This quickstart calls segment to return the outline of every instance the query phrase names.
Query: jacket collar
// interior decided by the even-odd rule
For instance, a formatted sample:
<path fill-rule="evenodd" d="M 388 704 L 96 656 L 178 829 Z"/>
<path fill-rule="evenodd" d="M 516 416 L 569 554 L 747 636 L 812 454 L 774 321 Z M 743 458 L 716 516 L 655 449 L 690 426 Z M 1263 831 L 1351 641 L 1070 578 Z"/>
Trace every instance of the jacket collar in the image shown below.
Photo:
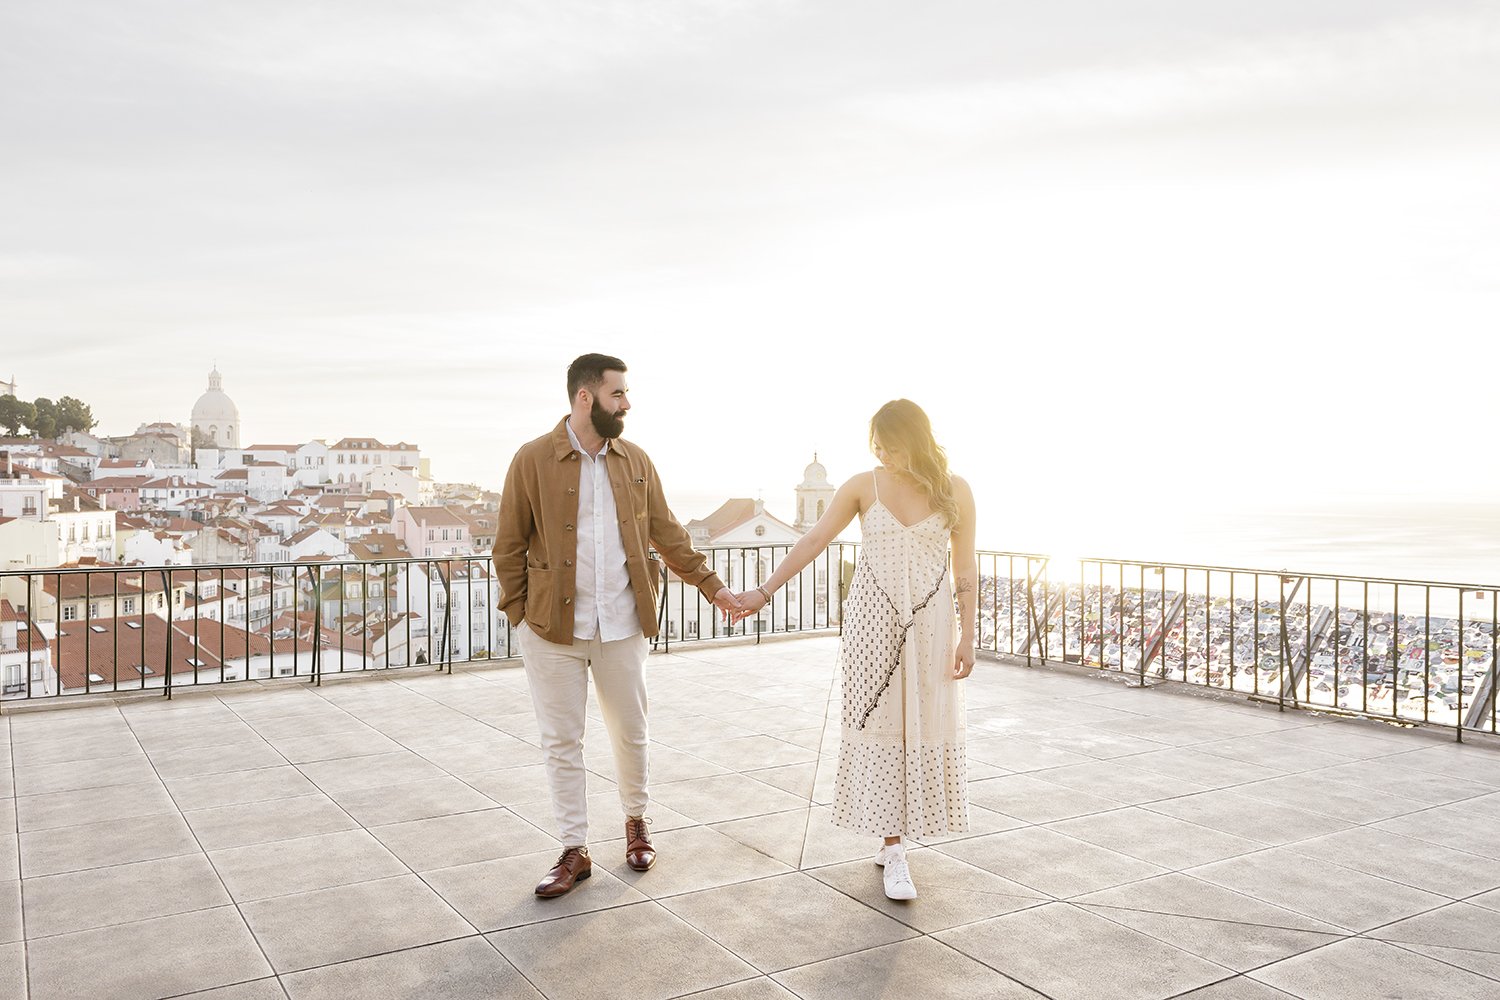
<path fill-rule="evenodd" d="M 575 450 L 569 435 L 567 423 L 568 418 L 564 417 L 555 428 L 551 435 L 551 439 L 555 460 L 560 461 L 566 460 Z M 630 446 L 621 438 L 616 438 L 611 441 L 605 455 L 617 454 L 624 458 L 629 456 Z"/>

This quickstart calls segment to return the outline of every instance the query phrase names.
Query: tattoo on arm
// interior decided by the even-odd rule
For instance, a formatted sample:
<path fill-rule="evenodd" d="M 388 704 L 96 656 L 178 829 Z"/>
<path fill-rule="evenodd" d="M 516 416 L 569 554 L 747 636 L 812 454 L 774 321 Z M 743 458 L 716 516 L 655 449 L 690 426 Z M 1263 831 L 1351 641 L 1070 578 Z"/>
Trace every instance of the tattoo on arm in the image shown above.
<path fill-rule="evenodd" d="M 962 577 L 957 580 L 955 591 L 955 596 L 961 596 L 973 590 L 973 581 L 966 577 Z"/>

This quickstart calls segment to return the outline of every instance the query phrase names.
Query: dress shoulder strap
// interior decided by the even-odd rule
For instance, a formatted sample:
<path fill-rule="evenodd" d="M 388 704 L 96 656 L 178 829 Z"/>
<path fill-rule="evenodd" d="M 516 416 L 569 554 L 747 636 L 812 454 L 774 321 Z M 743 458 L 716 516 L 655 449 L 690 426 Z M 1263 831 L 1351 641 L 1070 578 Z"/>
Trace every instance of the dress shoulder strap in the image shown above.
<path fill-rule="evenodd" d="M 874 495 L 877 502 L 880 500 L 878 490 L 878 469 L 872 470 L 872 483 L 874 487 Z"/>

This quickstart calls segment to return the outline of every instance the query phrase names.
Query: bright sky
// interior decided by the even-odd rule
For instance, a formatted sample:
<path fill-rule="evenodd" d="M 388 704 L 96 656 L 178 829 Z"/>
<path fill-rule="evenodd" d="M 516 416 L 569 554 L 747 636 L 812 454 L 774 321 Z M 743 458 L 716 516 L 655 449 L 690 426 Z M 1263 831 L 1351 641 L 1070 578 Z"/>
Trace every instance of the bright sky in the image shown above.
<path fill-rule="evenodd" d="M 726 496 L 760 495 L 789 518 L 792 489 L 815 448 L 837 481 L 873 464 L 864 446 L 869 413 L 896 395 L 919 401 L 980 498 L 982 545 L 1066 544 L 1068 526 L 1090 520 L 1089 546 L 1135 507 L 1500 493 L 1493 373 L 1500 358 L 1500 7 L 1461 0 L 1052 0 L 1048 1 L 532 0 L 303 2 L 299 0 L 12 0 L 0 9 L 0 135 L 0 365 L 26 396 L 73 394 L 91 403 L 107 434 L 160 418 L 185 421 L 216 360 L 252 442 L 363 435 L 418 442 L 440 479 L 498 484 L 511 453 L 563 415 L 565 364 L 588 349 L 621 355 L 631 366 L 632 437 L 652 452 L 683 518 L 703 515 Z"/>

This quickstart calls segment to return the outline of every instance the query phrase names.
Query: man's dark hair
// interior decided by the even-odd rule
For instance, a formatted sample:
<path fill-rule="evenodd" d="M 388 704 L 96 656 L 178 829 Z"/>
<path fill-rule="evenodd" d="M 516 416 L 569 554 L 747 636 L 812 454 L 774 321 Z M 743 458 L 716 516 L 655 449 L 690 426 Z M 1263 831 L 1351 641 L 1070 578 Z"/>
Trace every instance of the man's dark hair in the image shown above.
<path fill-rule="evenodd" d="M 627 372 L 626 364 L 618 358 L 602 354 L 590 353 L 576 358 L 569 366 L 567 376 L 567 386 L 570 406 L 580 388 L 594 389 L 602 382 L 605 372 L 612 371 Z"/>

